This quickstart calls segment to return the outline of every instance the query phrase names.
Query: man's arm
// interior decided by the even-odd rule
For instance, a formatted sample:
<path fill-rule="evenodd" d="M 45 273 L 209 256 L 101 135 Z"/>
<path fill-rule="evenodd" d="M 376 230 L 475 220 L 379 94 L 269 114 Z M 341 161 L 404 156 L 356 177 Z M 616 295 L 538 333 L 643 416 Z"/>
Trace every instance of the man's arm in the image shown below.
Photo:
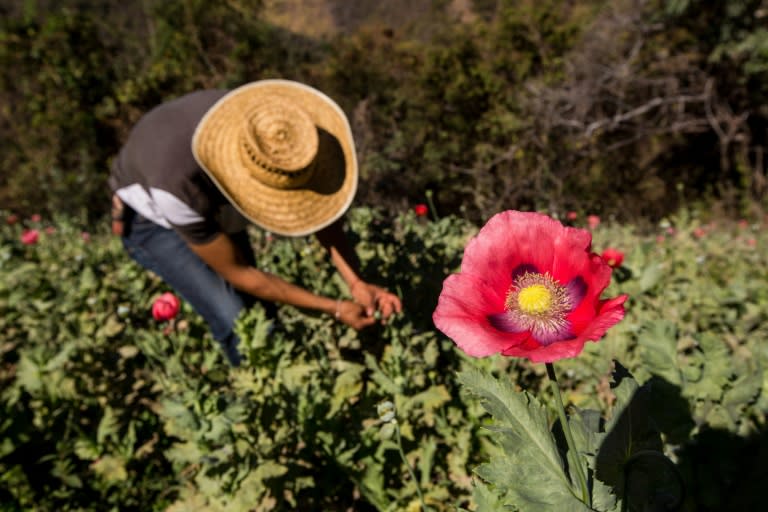
<path fill-rule="evenodd" d="M 366 308 L 366 312 L 369 316 L 373 316 L 375 311 L 380 311 L 383 324 L 394 313 L 403 311 L 400 299 L 395 295 L 382 288 L 364 281 L 359 274 L 359 261 L 342 228 L 342 220 L 338 220 L 315 234 L 316 238 L 325 248 L 329 254 L 332 262 L 348 286 L 350 293 L 355 300 Z"/>
<path fill-rule="evenodd" d="M 357 329 L 370 325 L 375 320 L 368 316 L 362 307 L 349 301 L 340 301 L 315 294 L 303 288 L 288 282 L 276 275 L 262 271 L 248 264 L 244 259 L 230 237 L 221 232 L 209 242 L 202 244 L 189 244 L 190 248 L 217 273 L 239 290 L 264 300 L 288 304 L 298 307 L 319 311 L 336 316 L 345 323 Z"/>

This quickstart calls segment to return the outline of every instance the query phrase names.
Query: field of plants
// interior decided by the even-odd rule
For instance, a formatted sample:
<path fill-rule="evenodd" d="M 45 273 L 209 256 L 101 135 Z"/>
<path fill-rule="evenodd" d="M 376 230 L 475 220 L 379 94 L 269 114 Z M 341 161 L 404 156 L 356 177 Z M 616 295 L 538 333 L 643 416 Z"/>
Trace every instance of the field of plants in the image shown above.
<path fill-rule="evenodd" d="M 153 319 L 152 302 L 169 289 L 132 262 L 107 228 L 73 218 L 23 217 L 0 211 L 0 511 L 211 511 L 322 510 L 326 511 L 589 510 L 552 504 L 563 489 L 540 454 L 545 442 L 553 441 L 555 456 L 569 461 L 545 365 L 507 357 L 469 358 L 433 326 L 432 317 L 444 279 L 459 268 L 464 248 L 479 227 L 455 217 L 436 218 L 422 209 L 402 212 L 391 220 L 372 208 L 352 208 L 347 221 L 367 278 L 400 294 L 405 311 L 388 324 L 356 332 L 326 317 L 282 306 L 277 324 L 270 325 L 259 307 L 245 313 L 238 325 L 247 362 L 238 369 L 229 368 L 199 317 L 182 301 L 180 314 L 168 322 Z M 759 510 L 768 481 L 764 464 L 768 451 L 768 344 L 768 241 L 765 218 L 717 222 L 695 211 L 687 211 L 643 229 L 580 213 L 560 214 L 562 222 L 591 230 L 595 253 L 611 248 L 621 253 L 606 295 L 628 294 L 625 318 L 577 357 L 557 362 L 558 379 L 576 442 L 588 460 L 593 511 L 647 510 L 720 511 Z M 314 239 L 285 239 L 254 230 L 253 239 L 261 267 L 326 295 L 343 296 L 346 291 Z M 523 426 L 534 418 L 547 432 Z"/>

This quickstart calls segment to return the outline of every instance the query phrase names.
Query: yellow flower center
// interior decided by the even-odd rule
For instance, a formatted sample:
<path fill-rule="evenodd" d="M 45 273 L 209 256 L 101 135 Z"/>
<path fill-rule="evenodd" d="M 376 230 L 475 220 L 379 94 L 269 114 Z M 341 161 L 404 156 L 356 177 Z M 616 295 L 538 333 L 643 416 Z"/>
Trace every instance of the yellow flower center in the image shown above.
<path fill-rule="evenodd" d="M 576 284 L 572 291 L 555 279 L 549 273 L 527 272 L 527 271 L 515 276 L 505 299 L 504 307 L 507 315 L 503 325 L 504 329 L 514 332 L 530 331 L 533 337 L 544 346 L 569 336 L 569 323 L 567 316 L 581 299 L 580 294 L 584 292 L 578 288 L 578 281 L 574 280 Z"/>
<path fill-rule="evenodd" d="M 526 287 L 520 290 L 517 297 L 518 306 L 522 312 L 533 315 L 542 314 L 548 312 L 552 304 L 552 295 L 549 289 L 542 284 L 536 284 Z"/>

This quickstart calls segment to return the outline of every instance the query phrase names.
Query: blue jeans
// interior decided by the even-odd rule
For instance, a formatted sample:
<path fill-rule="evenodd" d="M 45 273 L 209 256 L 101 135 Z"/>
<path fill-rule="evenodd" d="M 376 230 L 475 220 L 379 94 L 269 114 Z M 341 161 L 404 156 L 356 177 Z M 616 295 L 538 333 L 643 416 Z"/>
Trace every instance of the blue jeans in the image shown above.
<path fill-rule="evenodd" d="M 155 273 L 169 285 L 205 319 L 215 340 L 220 344 L 229 363 L 239 367 L 242 357 L 238 349 L 239 340 L 233 329 L 239 313 L 255 303 L 255 298 L 236 289 L 212 269 L 190 249 L 186 242 L 174 231 L 158 225 L 134 213 L 127 219 L 122 239 L 124 246 L 132 259 L 145 268 Z M 255 257 L 246 232 L 242 232 L 230 236 L 249 264 L 255 265 Z M 274 316 L 275 304 L 263 303 L 269 316 Z"/>

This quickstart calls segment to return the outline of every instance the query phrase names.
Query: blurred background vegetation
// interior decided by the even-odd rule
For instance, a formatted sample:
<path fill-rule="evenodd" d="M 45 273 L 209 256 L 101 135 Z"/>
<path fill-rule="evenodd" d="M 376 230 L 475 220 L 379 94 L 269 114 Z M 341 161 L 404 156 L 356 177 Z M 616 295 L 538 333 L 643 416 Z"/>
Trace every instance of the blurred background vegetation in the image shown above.
<path fill-rule="evenodd" d="M 656 219 L 683 206 L 702 206 L 719 214 L 750 215 L 765 206 L 768 125 L 768 0 L 393 0 L 388 2 L 332 0 L 101 0 L 0 0 L 0 206 L 21 213 L 60 213 L 98 219 L 108 210 L 106 179 L 109 163 L 139 115 L 159 102 L 201 87 L 234 87 L 248 81 L 278 77 L 303 81 L 334 96 L 350 117 L 357 140 L 362 179 L 358 202 L 394 212 L 421 201 L 430 190 L 441 214 L 454 213 L 479 221 L 505 208 L 588 211 L 622 220 Z"/>

